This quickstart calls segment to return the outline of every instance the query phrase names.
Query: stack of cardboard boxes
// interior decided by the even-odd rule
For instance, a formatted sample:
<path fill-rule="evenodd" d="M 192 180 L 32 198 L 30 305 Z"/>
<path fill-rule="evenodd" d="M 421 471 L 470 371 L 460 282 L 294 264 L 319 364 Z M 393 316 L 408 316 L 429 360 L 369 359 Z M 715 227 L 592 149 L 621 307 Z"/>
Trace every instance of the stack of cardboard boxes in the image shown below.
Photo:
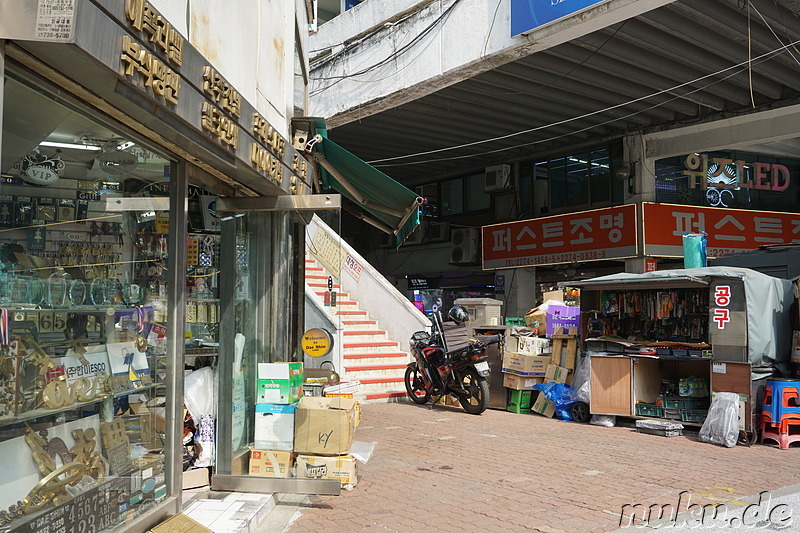
<path fill-rule="evenodd" d="M 254 476 L 271 477 L 292 477 L 292 467 L 296 465 L 295 477 L 302 478 L 340 479 L 342 488 L 351 489 L 357 484 L 357 464 L 353 456 L 347 454 L 352 443 L 356 422 L 356 402 L 351 398 L 302 396 L 303 384 L 303 372 L 302 363 L 272 363 L 258 365 L 258 402 L 255 411 L 255 443 L 250 458 L 249 473 Z"/>

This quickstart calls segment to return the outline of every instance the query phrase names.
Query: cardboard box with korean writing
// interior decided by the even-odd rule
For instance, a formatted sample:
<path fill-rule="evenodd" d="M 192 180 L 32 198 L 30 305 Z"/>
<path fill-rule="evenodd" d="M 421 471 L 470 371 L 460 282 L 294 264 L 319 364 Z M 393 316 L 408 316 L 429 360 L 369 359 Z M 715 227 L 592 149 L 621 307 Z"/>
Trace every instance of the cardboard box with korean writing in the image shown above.
<path fill-rule="evenodd" d="M 550 340 L 544 337 L 518 337 L 517 344 L 517 348 L 516 352 L 523 355 L 539 355 L 550 351 Z"/>
<path fill-rule="evenodd" d="M 549 417 L 553 417 L 555 413 L 555 406 L 554 402 L 548 399 L 543 392 L 540 391 L 537 396 L 535 401 L 532 407 L 532 411 L 543 415 Z"/>
<path fill-rule="evenodd" d="M 290 477 L 293 460 L 293 453 L 290 451 L 253 449 L 251 452 L 249 466 L 249 475 L 261 477 L 279 477 L 281 478 Z"/>
<path fill-rule="evenodd" d="M 256 403 L 279 404 L 288 404 L 297 402 L 302 395 L 302 388 L 304 379 L 302 362 L 290 362 L 288 363 L 258 363 L 257 398 Z"/>
<path fill-rule="evenodd" d="M 504 373 L 503 376 L 504 377 L 503 384 L 504 387 L 515 390 L 532 390 L 534 385 L 537 384 L 543 383 L 544 378 L 540 377 L 531 377 L 519 376 L 509 373 Z"/>
<path fill-rule="evenodd" d="M 357 462 L 352 455 L 343 455 L 332 457 L 304 455 L 298 455 L 296 462 L 296 474 L 298 478 L 329 479 L 340 479 L 341 487 L 347 490 L 352 490 L 357 483 L 358 471 L 358 467 Z"/>
<path fill-rule="evenodd" d="M 547 366 L 546 374 L 544 380 L 545 383 L 565 383 L 569 372 L 569 369 L 551 364 Z"/>
<path fill-rule="evenodd" d="M 544 377 L 547 365 L 551 362 L 551 356 L 526 355 L 510 352 L 504 352 L 502 368 L 502 371 L 528 377 Z"/>
<path fill-rule="evenodd" d="M 339 455 L 347 453 L 352 443 L 355 426 L 355 400 L 348 398 L 336 397 L 303 397 L 298 404 L 295 414 L 295 434 L 294 451 L 299 454 L 314 455 Z"/>
<path fill-rule="evenodd" d="M 255 448 L 259 449 L 293 451 L 295 409 L 298 404 L 255 404 L 254 444 Z"/>

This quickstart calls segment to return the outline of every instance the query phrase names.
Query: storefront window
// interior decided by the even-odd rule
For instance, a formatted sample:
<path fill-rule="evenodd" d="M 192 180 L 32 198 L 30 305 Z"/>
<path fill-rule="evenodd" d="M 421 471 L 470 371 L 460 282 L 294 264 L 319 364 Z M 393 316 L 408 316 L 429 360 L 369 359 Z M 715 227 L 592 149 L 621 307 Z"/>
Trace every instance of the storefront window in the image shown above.
<path fill-rule="evenodd" d="M 166 384 L 174 369 L 176 354 L 168 352 L 172 333 L 167 327 L 171 312 L 168 302 L 169 275 L 175 267 L 168 254 L 170 195 L 175 165 L 168 159 L 85 114 L 9 76 L 4 90 L 0 203 L 0 443 L 0 529 L 38 530 L 36 524 L 68 525 L 76 531 L 124 529 L 126 523 L 142 515 L 169 496 L 165 451 L 165 422 L 173 405 Z"/>
<path fill-rule="evenodd" d="M 656 202 L 711 207 L 749 209 L 769 211 L 799 212 L 798 199 L 800 192 L 800 161 L 796 160 L 736 152 L 720 152 L 699 153 L 663 159 L 656 162 Z"/>

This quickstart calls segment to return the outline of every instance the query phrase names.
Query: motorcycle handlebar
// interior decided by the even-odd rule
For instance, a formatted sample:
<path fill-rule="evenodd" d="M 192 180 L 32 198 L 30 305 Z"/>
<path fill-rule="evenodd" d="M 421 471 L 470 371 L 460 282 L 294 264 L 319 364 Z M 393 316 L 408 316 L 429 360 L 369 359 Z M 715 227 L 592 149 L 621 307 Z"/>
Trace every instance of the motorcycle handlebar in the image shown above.
<path fill-rule="evenodd" d="M 500 344 L 504 342 L 504 337 L 502 334 L 498 334 L 491 339 L 486 341 L 478 341 L 475 345 L 479 348 L 484 348 L 489 346 L 493 344 Z"/>

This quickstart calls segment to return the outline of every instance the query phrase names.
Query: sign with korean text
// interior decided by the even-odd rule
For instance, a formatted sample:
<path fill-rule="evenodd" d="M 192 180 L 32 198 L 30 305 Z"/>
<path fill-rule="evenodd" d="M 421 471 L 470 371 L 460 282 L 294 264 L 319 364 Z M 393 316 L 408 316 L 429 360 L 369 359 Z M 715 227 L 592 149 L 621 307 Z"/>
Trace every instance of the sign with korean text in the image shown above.
<path fill-rule="evenodd" d="M 344 269 L 347 272 L 358 282 L 363 271 L 363 266 L 355 259 L 351 255 L 347 254 L 344 259 L 343 263 Z"/>
<path fill-rule="evenodd" d="M 714 257 L 756 249 L 763 245 L 790 243 L 794 240 L 800 240 L 800 214 L 758 211 L 711 208 L 665 204 L 643 203 L 644 221 L 644 240 L 645 254 L 651 256 L 664 256 L 681 257 L 683 253 L 682 238 L 683 234 L 703 231 L 707 233 L 707 253 L 709 257 Z"/>
<path fill-rule="evenodd" d="M 747 333 L 746 298 L 743 280 L 736 278 L 714 279 L 709 288 L 709 316 L 708 320 L 709 342 L 712 346 L 714 359 L 733 362 L 746 362 Z"/>
<path fill-rule="evenodd" d="M 593 0 L 511 0 L 511 33 L 512 37 L 574 14 L 584 10 L 595 5 L 603 3 L 603 1 Z"/>
<path fill-rule="evenodd" d="M 482 227 L 482 253 L 484 269 L 494 269 L 624 258 L 635 256 L 637 252 L 636 208 L 633 204 L 618 207 L 594 210 Z"/>

